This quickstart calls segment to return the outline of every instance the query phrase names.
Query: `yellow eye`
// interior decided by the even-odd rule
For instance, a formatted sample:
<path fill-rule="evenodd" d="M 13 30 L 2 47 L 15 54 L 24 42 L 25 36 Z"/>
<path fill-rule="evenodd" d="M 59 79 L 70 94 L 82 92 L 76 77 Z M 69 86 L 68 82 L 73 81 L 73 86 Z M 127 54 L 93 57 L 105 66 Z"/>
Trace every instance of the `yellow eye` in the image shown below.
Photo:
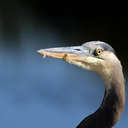
<path fill-rule="evenodd" d="M 97 55 L 100 55 L 102 53 L 102 49 L 97 49 L 96 51 Z"/>

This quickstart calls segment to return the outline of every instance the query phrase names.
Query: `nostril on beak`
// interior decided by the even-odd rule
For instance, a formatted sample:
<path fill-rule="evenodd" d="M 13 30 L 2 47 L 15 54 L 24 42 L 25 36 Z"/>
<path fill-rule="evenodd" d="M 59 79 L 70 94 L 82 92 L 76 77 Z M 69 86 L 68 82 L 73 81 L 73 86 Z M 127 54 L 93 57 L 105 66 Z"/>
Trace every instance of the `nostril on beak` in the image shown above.
<path fill-rule="evenodd" d="M 80 51 L 80 49 L 79 49 L 75 49 L 73 50 Z"/>

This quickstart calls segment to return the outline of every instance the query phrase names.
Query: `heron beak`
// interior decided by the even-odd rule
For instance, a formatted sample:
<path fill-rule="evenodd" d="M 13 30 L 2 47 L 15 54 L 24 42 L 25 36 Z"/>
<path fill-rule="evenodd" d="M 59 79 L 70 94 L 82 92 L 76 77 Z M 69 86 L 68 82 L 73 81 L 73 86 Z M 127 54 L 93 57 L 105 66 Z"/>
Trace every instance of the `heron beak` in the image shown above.
<path fill-rule="evenodd" d="M 69 63 L 74 64 L 78 66 L 86 69 L 89 70 L 97 71 L 98 67 L 102 62 L 100 61 L 104 61 L 93 56 L 91 52 L 90 53 L 91 49 L 90 48 L 81 46 L 74 46 L 72 47 L 62 47 L 56 48 L 42 49 L 37 51 L 38 53 L 44 57 L 48 56 L 49 57 L 60 59 L 62 59 Z"/>
<path fill-rule="evenodd" d="M 48 56 L 49 57 L 61 59 L 66 60 L 64 61 L 69 61 L 73 59 L 77 59 L 81 57 L 89 56 L 89 50 L 88 48 L 84 48 L 81 46 L 75 46 L 71 47 L 65 47 L 51 48 L 38 50 L 37 52 L 44 57 Z"/>

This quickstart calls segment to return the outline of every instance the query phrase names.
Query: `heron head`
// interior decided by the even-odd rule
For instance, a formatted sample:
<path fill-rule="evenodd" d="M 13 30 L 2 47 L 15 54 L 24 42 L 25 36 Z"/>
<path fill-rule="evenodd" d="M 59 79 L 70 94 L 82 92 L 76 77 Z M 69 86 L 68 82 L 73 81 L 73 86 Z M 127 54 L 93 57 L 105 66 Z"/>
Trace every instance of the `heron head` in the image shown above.
<path fill-rule="evenodd" d="M 65 60 L 65 61 L 76 65 L 86 69 L 89 70 L 95 71 L 101 74 L 105 74 L 109 75 L 112 71 L 114 65 L 113 64 L 118 61 L 118 59 L 115 54 L 114 51 L 114 49 L 108 44 L 104 42 L 98 41 L 89 41 L 91 42 L 84 43 L 84 44 L 80 46 L 64 47 L 53 48 L 37 50 L 39 51 L 37 52 L 44 56 L 48 56 L 51 57 Z"/>

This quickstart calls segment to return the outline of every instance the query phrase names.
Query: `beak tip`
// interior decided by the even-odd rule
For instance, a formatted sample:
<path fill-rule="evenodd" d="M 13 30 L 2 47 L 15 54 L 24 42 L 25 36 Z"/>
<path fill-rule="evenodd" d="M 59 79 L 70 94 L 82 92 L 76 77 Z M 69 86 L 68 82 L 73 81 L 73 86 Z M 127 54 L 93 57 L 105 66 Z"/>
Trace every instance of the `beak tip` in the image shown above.
<path fill-rule="evenodd" d="M 44 59 L 46 56 L 46 54 L 44 50 L 42 49 L 38 50 L 37 49 L 37 53 L 38 53 L 42 56 L 43 56 Z"/>
<path fill-rule="evenodd" d="M 37 50 L 37 53 L 41 54 L 42 52 L 42 50 Z"/>

